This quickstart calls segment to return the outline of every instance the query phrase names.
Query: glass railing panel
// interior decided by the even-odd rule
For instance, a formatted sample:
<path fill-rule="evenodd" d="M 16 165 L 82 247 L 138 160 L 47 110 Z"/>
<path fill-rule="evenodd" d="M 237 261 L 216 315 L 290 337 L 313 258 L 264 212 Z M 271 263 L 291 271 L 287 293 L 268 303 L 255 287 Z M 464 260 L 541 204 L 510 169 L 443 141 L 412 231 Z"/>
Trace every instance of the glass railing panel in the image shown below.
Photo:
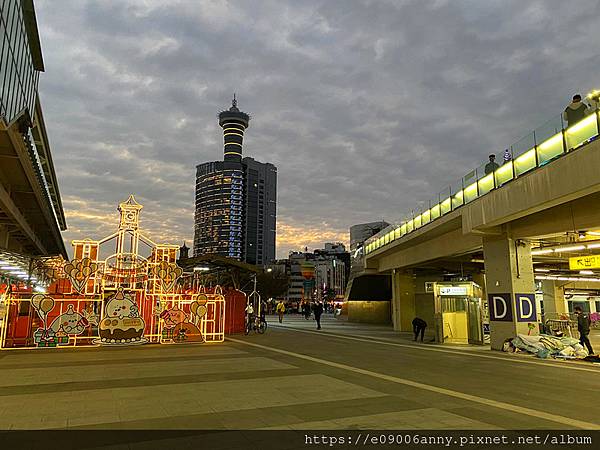
<path fill-rule="evenodd" d="M 422 218 L 421 214 L 419 214 L 413 219 L 414 225 L 414 229 L 420 228 L 422 225 Z"/>
<path fill-rule="evenodd" d="M 556 157 L 564 153 L 564 144 L 562 131 L 545 140 L 537 146 L 538 160 L 538 166 L 543 165 L 550 161 Z"/>
<path fill-rule="evenodd" d="M 504 163 L 504 159 L 503 152 L 496 152 L 488 155 L 488 160 L 479 165 L 476 169 L 476 179 L 479 180 L 494 172 L 494 171 Z M 468 186 L 475 180 L 469 180 L 469 182 L 464 181 L 464 186 Z M 506 157 L 509 162 L 512 158 L 510 150 Z M 493 154 L 494 158 L 491 158 Z"/>
<path fill-rule="evenodd" d="M 562 119 L 562 113 L 553 117 L 545 123 L 535 129 L 534 134 L 535 132 L 536 144 L 538 145 L 551 138 L 562 131 L 565 125 Z"/>
<path fill-rule="evenodd" d="M 406 223 L 403 223 L 400 228 L 401 232 L 401 236 L 404 236 L 407 232 L 407 227 Z"/>
<path fill-rule="evenodd" d="M 494 189 L 494 175 L 495 174 L 491 173 L 478 180 L 479 190 L 479 196 L 483 195 Z"/>
<path fill-rule="evenodd" d="M 536 145 L 535 133 L 531 132 L 522 138 L 511 146 L 512 152 L 513 160 L 515 160 L 520 156 L 527 152 Z"/>
<path fill-rule="evenodd" d="M 398 239 L 402 236 L 401 233 L 401 229 L 399 225 L 394 231 L 394 239 Z"/>
<path fill-rule="evenodd" d="M 531 149 L 517 157 L 514 161 L 514 172 L 517 177 L 536 167 L 536 152 L 534 148 Z"/>
<path fill-rule="evenodd" d="M 568 128 L 565 132 L 565 137 L 568 149 L 570 150 L 576 148 L 598 134 L 596 114 L 592 114 Z"/>
<path fill-rule="evenodd" d="M 383 245 L 387 245 L 389 242 L 389 233 L 386 233 L 383 237 L 384 241 L 383 239 Z"/>
<path fill-rule="evenodd" d="M 427 209 L 429 210 L 424 211 L 421 216 L 422 225 L 428 224 L 431 220 L 431 209 Z"/>
<path fill-rule="evenodd" d="M 452 210 L 452 200 L 450 196 L 446 198 L 440 203 L 440 211 L 441 215 L 442 215 L 446 214 Z"/>
<path fill-rule="evenodd" d="M 414 227 L 414 223 L 412 219 L 410 220 L 408 220 L 406 224 L 407 233 L 409 233 L 413 231 Z"/>
<path fill-rule="evenodd" d="M 441 208 L 440 204 L 435 204 L 430 210 L 431 221 L 432 220 L 434 220 L 441 216 Z"/>
<path fill-rule="evenodd" d="M 507 182 L 513 179 L 513 161 L 509 161 L 496 170 L 494 174 L 496 183 L 496 187 L 500 187 Z"/>
<path fill-rule="evenodd" d="M 478 192 L 477 181 L 476 181 L 464 188 L 464 203 L 468 203 L 474 200 L 478 197 Z"/>
<path fill-rule="evenodd" d="M 477 169 L 473 169 L 473 170 L 465 175 L 462 180 L 462 186 L 468 186 L 477 180 Z M 481 168 L 480 169 L 484 166 L 483 165 L 479 167 Z"/>
<path fill-rule="evenodd" d="M 451 205 L 453 210 L 463 205 L 464 203 L 463 192 L 462 188 L 459 192 L 455 193 L 452 197 Z"/>

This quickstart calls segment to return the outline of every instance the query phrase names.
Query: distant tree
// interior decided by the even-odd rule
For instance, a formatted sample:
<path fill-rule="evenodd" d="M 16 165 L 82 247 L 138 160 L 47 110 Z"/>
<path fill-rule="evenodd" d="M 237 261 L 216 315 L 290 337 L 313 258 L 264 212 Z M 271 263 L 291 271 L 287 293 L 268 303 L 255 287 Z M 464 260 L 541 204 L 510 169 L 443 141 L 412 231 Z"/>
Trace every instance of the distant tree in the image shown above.
<path fill-rule="evenodd" d="M 265 271 L 257 274 L 257 290 L 260 294 L 262 299 L 275 298 L 283 296 L 287 291 L 289 283 L 289 277 L 283 270 L 273 269 L 271 272 Z"/>

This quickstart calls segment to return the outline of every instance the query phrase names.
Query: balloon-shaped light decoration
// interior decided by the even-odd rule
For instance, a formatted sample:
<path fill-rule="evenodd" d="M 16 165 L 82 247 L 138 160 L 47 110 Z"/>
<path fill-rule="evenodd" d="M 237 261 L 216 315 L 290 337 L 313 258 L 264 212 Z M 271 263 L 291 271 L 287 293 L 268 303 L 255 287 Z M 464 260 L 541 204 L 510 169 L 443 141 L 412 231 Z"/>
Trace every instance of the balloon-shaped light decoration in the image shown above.
<path fill-rule="evenodd" d="M 54 308 L 55 302 L 53 298 L 48 296 L 47 296 L 41 301 L 40 305 L 40 309 L 44 312 L 46 316 Z"/>
<path fill-rule="evenodd" d="M 37 313 L 44 323 L 44 328 L 46 328 L 47 320 L 48 313 L 54 308 L 55 303 L 53 298 L 45 295 L 46 294 L 35 294 L 31 299 L 31 305 L 33 306 Z"/>
<path fill-rule="evenodd" d="M 199 303 L 195 301 L 190 304 L 190 310 L 193 315 L 196 315 L 197 313 L 198 307 L 201 305 L 197 304 Z"/>

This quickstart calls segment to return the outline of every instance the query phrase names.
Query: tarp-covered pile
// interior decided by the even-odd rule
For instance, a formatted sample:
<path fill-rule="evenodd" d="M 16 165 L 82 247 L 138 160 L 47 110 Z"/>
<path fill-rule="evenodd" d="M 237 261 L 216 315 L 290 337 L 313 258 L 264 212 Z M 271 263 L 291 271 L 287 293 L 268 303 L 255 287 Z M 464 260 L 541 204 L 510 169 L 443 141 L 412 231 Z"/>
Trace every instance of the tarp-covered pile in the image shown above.
<path fill-rule="evenodd" d="M 516 349 L 529 352 L 534 354 L 540 358 L 546 358 L 551 355 L 556 358 L 575 359 L 583 359 L 588 356 L 587 350 L 580 344 L 578 340 L 570 337 L 560 337 L 545 335 L 532 336 L 519 334 L 510 341 L 505 342 L 504 351 L 510 352 Z"/>

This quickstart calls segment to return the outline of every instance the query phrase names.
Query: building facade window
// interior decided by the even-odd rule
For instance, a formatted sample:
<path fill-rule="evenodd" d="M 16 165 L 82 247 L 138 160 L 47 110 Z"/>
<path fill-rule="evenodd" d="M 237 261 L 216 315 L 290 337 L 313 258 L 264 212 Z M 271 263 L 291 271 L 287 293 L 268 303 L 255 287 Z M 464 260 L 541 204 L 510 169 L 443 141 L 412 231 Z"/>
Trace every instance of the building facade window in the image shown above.
<path fill-rule="evenodd" d="M 18 0 L 5 0 L 0 3 L 0 114 L 4 119 L 6 123 L 10 123 L 23 113 L 27 112 L 30 120 L 33 115 L 39 78 L 39 71 L 34 68 L 23 15 L 22 1 Z"/>

